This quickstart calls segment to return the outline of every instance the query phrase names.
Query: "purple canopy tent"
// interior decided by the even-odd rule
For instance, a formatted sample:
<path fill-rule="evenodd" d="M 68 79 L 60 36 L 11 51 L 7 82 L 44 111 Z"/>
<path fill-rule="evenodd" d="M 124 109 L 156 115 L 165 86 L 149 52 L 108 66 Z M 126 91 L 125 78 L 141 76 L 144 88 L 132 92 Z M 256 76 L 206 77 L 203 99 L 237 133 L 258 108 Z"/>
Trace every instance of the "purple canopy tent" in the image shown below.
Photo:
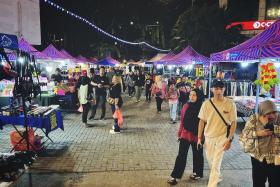
<path fill-rule="evenodd" d="M 59 51 L 61 52 L 61 53 L 67 57 L 67 58 L 76 62 L 78 60 L 74 57 L 64 49 L 63 49 Z"/>
<path fill-rule="evenodd" d="M 254 37 L 248 40 L 241 44 L 234 47 L 221 52 L 211 54 L 210 59 L 211 63 L 220 62 L 232 62 L 255 61 L 259 61 L 259 59 L 270 58 L 275 58 L 280 57 L 280 19 L 276 21 L 268 28 Z"/>
<path fill-rule="evenodd" d="M 166 62 L 167 61 L 170 59 L 171 59 L 176 55 L 172 52 L 170 52 L 167 54 L 158 61 L 155 62 L 156 65 L 164 65 Z"/>
<path fill-rule="evenodd" d="M 35 59 L 41 59 L 46 60 L 51 59 L 48 56 L 34 48 L 32 45 L 23 38 L 21 38 L 18 44 L 19 48 L 19 50 L 24 51 L 29 53 L 35 57 Z M 14 61 L 16 60 L 16 54 L 14 53 L 9 53 L 8 56 L 9 60 Z"/>
<path fill-rule="evenodd" d="M 43 53 L 49 57 L 54 60 L 64 60 L 69 59 L 69 58 L 58 50 L 51 44 L 41 52 Z"/>
<path fill-rule="evenodd" d="M 79 61 L 81 62 L 79 63 L 85 63 L 90 61 L 85 57 L 81 55 L 80 55 L 75 58 Z"/>
<path fill-rule="evenodd" d="M 261 62 L 261 59 L 272 58 L 280 58 L 280 18 L 277 21 L 265 30 L 254 37 L 237 46 L 221 52 L 211 54 L 210 61 L 211 63 L 224 62 Z M 260 90 L 259 84 L 257 87 L 255 112 L 257 112 L 258 106 L 258 102 Z M 210 78 L 211 81 L 211 74 L 209 74 Z"/>
<path fill-rule="evenodd" d="M 199 64 L 203 64 L 207 66 L 208 66 L 210 62 L 209 58 L 206 57 L 196 52 L 191 46 L 187 46 L 184 50 L 179 53 L 171 58 L 170 58 L 167 60 L 166 61 L 168 65 L 181 65 L 194 64 L 192 63 Z"/>
<path fill-rule="evenodd" d="M 23 38 L 21 38 L 19 42 L 19 49 L 26 52 L 30 53 L 32 55 L 37 59 L 49 59 L 49 57 L 43 53 L 34 48 L 32 45 Z"/>
<path fill-rule="evenodd" d="M 118 64 L 119 64 L 121 63 L 116 60 L 110 57 L 106 57 L 108 58 L 105 58 L 97 62 L 96 61 L 96 65 L 105 66 L 114 66 Z"/>

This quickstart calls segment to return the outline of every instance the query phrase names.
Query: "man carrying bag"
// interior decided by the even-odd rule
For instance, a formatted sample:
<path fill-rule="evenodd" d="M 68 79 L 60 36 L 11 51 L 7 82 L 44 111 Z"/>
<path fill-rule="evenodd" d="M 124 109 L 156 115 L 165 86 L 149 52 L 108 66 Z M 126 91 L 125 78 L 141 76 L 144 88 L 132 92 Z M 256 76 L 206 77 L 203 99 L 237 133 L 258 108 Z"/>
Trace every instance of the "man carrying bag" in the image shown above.
<path fill-rule="evenodd" d="M 225 85 L 223 81 L 219 79 L 214 79 L 211 86 L 211 90 L 213 93 L 213 97 L 209 100 L 205 101 L 202 106 L 198 116 L 200 120 L 199 122 L 198 137 L 198 146 L 201 146 L 203 141 L 203 133 L 204 131 L 205 143 L 205 147 L 206 157 L 209 164 L 210 169 L 211 169 L 208 183 L 208 187 L 217 187 L 218 183 L 222 181 L 220 170 L 221 165 L 224 152 L 230 148 L 233 138 L 236 127 L 237 116 L 236 107 L 235 103 L 231 100 L 224 97 Z"/>

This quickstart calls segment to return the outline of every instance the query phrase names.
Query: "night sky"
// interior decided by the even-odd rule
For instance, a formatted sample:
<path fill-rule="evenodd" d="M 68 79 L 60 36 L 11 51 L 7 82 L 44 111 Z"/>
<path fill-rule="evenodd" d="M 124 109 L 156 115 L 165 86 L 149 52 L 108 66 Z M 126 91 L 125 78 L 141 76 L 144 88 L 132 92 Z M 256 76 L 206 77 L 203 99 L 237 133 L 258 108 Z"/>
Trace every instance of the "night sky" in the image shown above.
<path fill-rule="evenodd" d="M 119 38 L 133 42 L 145 41 L 159 48 L 169 49 L 169 42 L 171 38 L 171 31 L 178 17 L 192 5 L 192 0 L 78 0 L 51 0 L 55 3 L 91 21 L 107 32 L 113 34 Z M 104 44 L 118 48 L 121 54 L 120 58 L 114 54 L 111 56 L 119 60 L 128 59 L 138 60 L 142 58 L 149 58 L 159 52 L 145 47 L 138 47 L 130 45 L 118 43 L 115 46 L 115 41 L 98 32 L 86 24 L 48 5 L 42 0 L 40 2 L 41 16 L 42 45 L 37 47 L 42 50 L 52 42 L 59 50 L 63 48 L 75 56 L 80 54 L 87 57 L 98 57 L 97 52 L 97 48 Z M 238 11 L 233 17 L 235 21 L 241 21 L 251 19 L 256 20 L 257 14 L 258 0 L 232 0 L 235 4 Z M 143 29 L 148 25 L 156 25 L 158 21 L 159 26 L 164 34 L 165 45 L 161 43 L 156 43 L 147 37 L 143 39 Z M 218 2 L 218 0 L 209 0 L 206 2 Z M 133 21 L 133 26 L 129 23 Z M 241 2 L 244 5 L 240 6 Z"/>
<path fill-rule="evenodd" d="M 118 37 L 133 42 L 137 42 L 145 40 L 140 38 L 141 34 L 141 27 L 148 25 L 154 25 L 158 22 L 164 29 L 166 40 L 168 40 L 170 31 L 177 17 L 185 8 L 191 4 L 191 0 L 107 0 L 84 0 L 80 1 L 74 0 L 54 0 L 54 2 L 63 7 L 72 11 L 80 16 L 92 21 L 98 26 L 110 33 L 114 33 Z M 51 42 L 59 49 L 64 48 L 74 55 L 81 54 L 88 57 L 97 55 L 93 48 L 97 46 L 102 42 L 113 46 L 115 41 L 100 33 L 91 28 L 87 25 L 66 14 L 61 12 L 41 1 L 40 0 L 41 14 L 42 46 L 40 48 L 45 48 L 52 40 L 56 39 L 57 42 Z M 158 52 L 147 48 L 142 48 L 118 43 L 117 46 L 120 50 L 126 54 L 126 59 L 130 59 L 139 60 L 143 55 L 143 51 L 150 56 L 152 56 Z M 148 42 L 160 48 L 164 48 L 163 47 L 146 40 Z M 63 42 L 58 42 L 58 40 L 62 38 Z M 168 49 L 168 44 L 166 44 L 165 49 Z M 133 26 L 129 23 L 133 21 Z"/>

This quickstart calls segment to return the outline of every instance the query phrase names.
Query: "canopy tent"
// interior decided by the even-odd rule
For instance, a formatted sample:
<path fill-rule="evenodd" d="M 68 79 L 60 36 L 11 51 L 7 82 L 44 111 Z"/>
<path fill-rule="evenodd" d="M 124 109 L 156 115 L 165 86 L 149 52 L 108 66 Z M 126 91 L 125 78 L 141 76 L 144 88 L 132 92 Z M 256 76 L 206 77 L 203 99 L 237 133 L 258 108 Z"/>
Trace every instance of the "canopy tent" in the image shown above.
<path fill-rule="evenodd" d="M 191 46 L 187 46 L 184 50 L 179 53 L 171 58 L 170 57 L 167 61 L 166 59 L 167 63 L 167 64 L 172 65 L 179 65 L 196 64 L 203 64 L 207 66 L 208 66 L 210 62 L 209 58 L 206 57 L 196 52 Z"/>
<path fill-rule="evenodd" d="M 74 60 L 72 61 L 76 61 L 78 60 L 74 57 L 64 49 L 63 49 L 59 51 L 69 59 Z"/>
<path fill-rule="evenodd" d="M 280 57 L 280 19 L 276 21 L 268 28 L 254 37 L 232 48 L 225 50 L 221 52 L 211 54 L 210 58 L 211 62 L 211 63 L 220 62 L 241 62 L 245 61 L 249 62 L 251 61 L 255 62 L 260 60 L 258 59 L 271 58 L 275 58 Z"/>
<path fill-rule="evenodd" d="M 32 45 L 23 38 L 22 37 L 18 43 L 19 50 L 24 51 L 29 53 L 35 57 L 35 59 L 41 59 L 46 60 L 51 59 L 48 56 L 34 48 Z M 14 53 L 9 53 L 8 56 L 9 60 L 14 61 L 16 60 L 16 54 Z"/>
<path fill-rule="evenodd" d="M 158 61 L 155 62 L 156 65 L 164 65 L 166 62 L 167 61 L 175 56 L 176 55 L 172 52 L 170 52 L 167 54 Z"/>
<path fill-rule="evenodd" d="M 97 65 L 106 66 L 115 66 L 115 65 L 120 63 L 116 60 L 110 57 L 106 57 L 108 58 L 105 58 L 101 60 L 96 62 Z"/>
<path fill-rule="evenodd" d="M 21 38 L 19 42 L 19 49 L 26 52 L 30 53 L 32 55 L 37 59 L 49 59 L 49 57 L 43 53 L 34 48 L 32 45 L 23 38 Z"/>
<path fill-rule="evenodd" d="M 140 60 L 139 61 L 135 61 L 131 59 L 131 61 L 130 59 L 127 63 L 127 65 L 132 66 L 142 66 L 143 67 L 144 66 L 144 62 Z"/>
<path fill-rule="evenodd" d="M 58 50 L 51 44 L 41 52 L 43 53 L 49 57 L 54 60 L 62 60 L 69 59 L 69 58 Z"/>
<path fill-rule="evenodd" d="M 157 54 L 149 60 L 146 61 L 146 64 L 148 62 L 149 63 L 153 63 L 159 61 L 165 56 L 168 55 L 163 53 L 159 53 Z"/>
<path fill-rule="evenodd" d="M 211 54 L 211 63 L 224 62 L 261 62 L 261 59 L 272 58 L 280 58 L 280 18 L 277 21 L 265 30 L 252 38 L 232 48 L 225 50 L 221 52 Z M 260 88 L 258 84 L 256 95 L 256 103 L 255 112 L 257 112 L 258 108 Z M 209 74 L 209 79 L 211 82 L 211 74 Z"/>
<path fill-rule="evenodd" d="M 89 62 L 89 60 L 85 57 L 81 55 L 80 55 L 76 57 L 77 60 L 83 63 Z"/>

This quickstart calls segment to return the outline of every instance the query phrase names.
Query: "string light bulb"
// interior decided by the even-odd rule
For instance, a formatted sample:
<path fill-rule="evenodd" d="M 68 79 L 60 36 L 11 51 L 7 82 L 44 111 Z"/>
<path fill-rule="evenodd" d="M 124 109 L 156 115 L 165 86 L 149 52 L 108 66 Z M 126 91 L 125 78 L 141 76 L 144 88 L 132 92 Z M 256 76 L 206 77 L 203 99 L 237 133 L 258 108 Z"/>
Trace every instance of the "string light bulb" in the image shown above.
<path fill-rule="evenodd" d="M 74 13 L 56 4 L 49 0 L 44 0 L 44 2 L 57 9 L 62 11 L 63 13 L 65 10 L 66 14 L 67 14 L 73 17 L 82 21 L 90 26 L 108 37 L 109 37 L 118 41 L 119 42 L 130 45 L 141 46 L 146 46 L 152 49 L 163 52 L 168 52 L 171 50 L 169 49 L 167 50 L 158 48 L 149 44 L 146 42 L 130 42 L 126 40 L 119 38 L 105 31 L 97 26 L 86 19 L 81 17 Z"/>

